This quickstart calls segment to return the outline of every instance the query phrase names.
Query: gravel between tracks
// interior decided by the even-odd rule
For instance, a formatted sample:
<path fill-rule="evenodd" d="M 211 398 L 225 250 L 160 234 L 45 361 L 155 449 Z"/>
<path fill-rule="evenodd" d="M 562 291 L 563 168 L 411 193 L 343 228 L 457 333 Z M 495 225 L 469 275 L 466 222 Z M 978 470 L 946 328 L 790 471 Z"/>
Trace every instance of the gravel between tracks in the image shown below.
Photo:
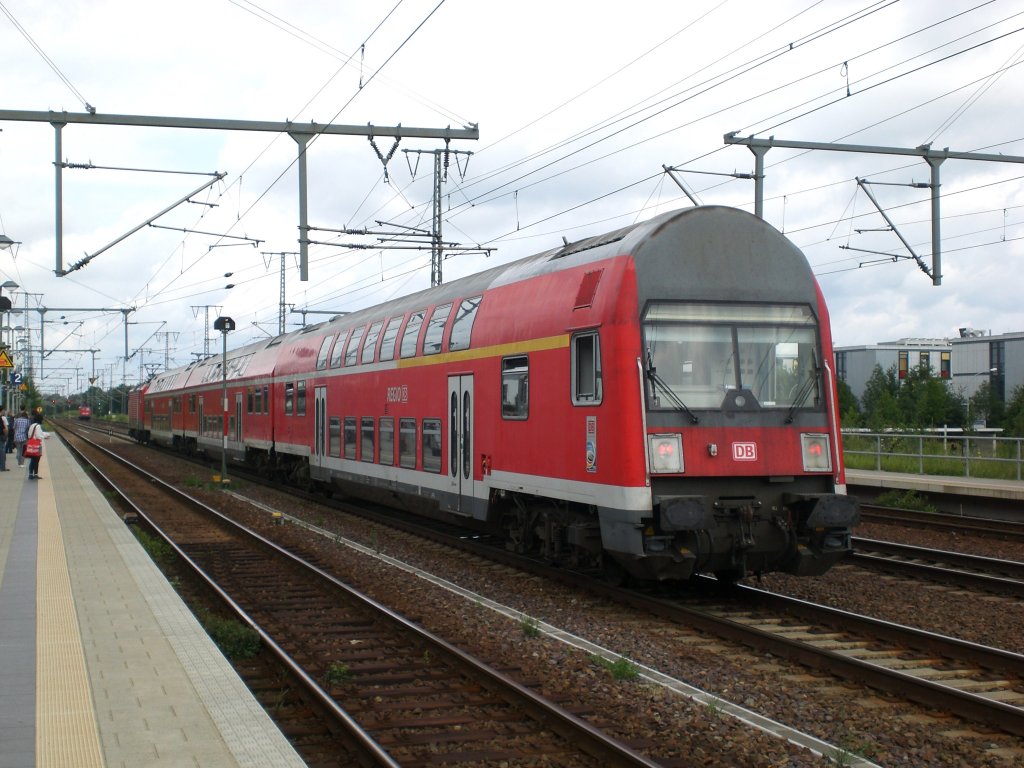
<path fill-rule="evenodd" d="M 672 627 L 653 618 L 499 566 L 486 566 L 374 524 L 322 511 L 281 492 L 248 486 L 244 492 L 261 501 L 399 558 L 504 604 L 729 700 L 851 751 L 838 757 L 844 765 L 854 752 L 884 766 L 1024 766 L 1024 742 L 856 686 L 835 683 L 823 689 L 820 678 L 797 665 Z M 711 707 L 694 704 L 649 683 L 617 680 L 583 653 L 548 638 L 530 638 L 516 623 L 432 585 L 293 526 L 273 526 L 267 516 L 215 492 L 207 495 L 264 534 L 314 547 L 322 563 L 346 581 L 454 643 L 465 646 L 498 668 L 517 667 L 546 694 L 631 743 L 648 744 L 642 751 L 655 760 L 709 768 L 822 766 L 834 763 L 736 722 Z M 1024 620 L 1020 603 L 997 602 L 925 587 L 908 596 L 895 581 L 850 567 L 841 567 L 818 579 L 766 578 L 764 586 L 808 599 L 1021 652 Z M 933 545 L 918 531 L 907 531 L 901 540 L 887 526 L 863 525 L 857 535 Z M 160 460 L 161 475 L 173 472 L 178 483 L 198 475 L 194 466 Z M 997 541 L 977 540 L 975 553 L 1001 557 Z"/>

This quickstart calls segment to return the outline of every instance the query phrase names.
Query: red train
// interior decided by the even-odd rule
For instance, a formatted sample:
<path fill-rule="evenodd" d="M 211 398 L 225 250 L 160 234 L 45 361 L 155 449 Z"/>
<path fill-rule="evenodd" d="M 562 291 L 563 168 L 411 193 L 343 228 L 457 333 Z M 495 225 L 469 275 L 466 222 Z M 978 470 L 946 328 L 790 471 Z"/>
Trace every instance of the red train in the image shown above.
<path fill-rule="evenodd" d="M 577 567 L 603 567 L 611 578 L 682 579 L 703 571 L 728 580 L 775 570 L 804 575 L 821 574 L 847 554 L 859 507 L 845 492 L 828 314 L 819 288 L 802 253 L 775 229 L 745 212 L 720 206 L 680 211 L 558 248 L 431 289 L 228 352 L 226 426 L 221 354 L 158 375 L 130 395 L 130 423 L 135 438 L 247 463 L 291 482 L 325 487 L 435 516 L 453 516 L 505 537 L 509 547 Z"/>
<path fill-rule="evenodd" d="M 92 413 L 91 407 L 87 405 L 80 405 L 78 409 L 78 418 L 81 420 L 90 420 Z"/>

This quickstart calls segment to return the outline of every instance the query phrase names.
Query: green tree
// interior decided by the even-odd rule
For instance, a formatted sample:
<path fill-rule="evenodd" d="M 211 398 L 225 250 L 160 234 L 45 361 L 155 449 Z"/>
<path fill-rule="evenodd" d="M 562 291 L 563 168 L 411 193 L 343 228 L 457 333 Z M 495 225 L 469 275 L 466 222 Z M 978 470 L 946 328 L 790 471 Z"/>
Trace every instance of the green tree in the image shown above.
<path fill-rule="evenodd" d="M 1017 386 L 1013 391 L 1009 400 L 1005 406 L 1005 411 L 1003 417 L 1003 426 L 1008 436 L 1024 437 L 1024 386 Z"/>
<path fill-rule="evenodd" d="M 856 427 L 862 425 L 863 419 L 859 401 L 846 381 L 839 379 L 837 382 L 838 402 L 841 424 L 845 427 Z"/>
<path fill-rule="evenodd" d="M 987 380 L 982 382 L 974 394 L 969 398 L 968 407 L 969 421 L 971 425 L 981 422 L 990 427 L 1002 427 L 1006 419 L 1007 411 L 1007 405 L 991 386 L 990 382 Z"/>
<path fill-rule="evenodd" d="M 875 430 L 900 426 L 901 422 L 897 399 L 899 387 L 895 366 L 891 367 L 887 372 L 882 370 L 881 366 L 876 364 L 865 386 L 864 392 L 861 398 L 861 406 L 865 421 L 868 427 Z"/>

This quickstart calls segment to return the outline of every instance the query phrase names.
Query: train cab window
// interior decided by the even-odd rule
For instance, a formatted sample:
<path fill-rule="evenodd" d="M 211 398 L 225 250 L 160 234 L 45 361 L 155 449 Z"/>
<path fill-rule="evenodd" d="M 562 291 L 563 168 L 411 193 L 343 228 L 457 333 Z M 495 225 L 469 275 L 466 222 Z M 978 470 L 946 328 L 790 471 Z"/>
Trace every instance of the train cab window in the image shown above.
<path fill-rule="evenodd" d="M 423 470 L 435 473 L 440 473 L 442 468 L 442 460 L 441 419 L 423 419 L 422 440 Z"/>
<path fill-rule="evenodd" d="M 323 339 L 318 353 L 316 365 L 317 370 L 321 370 L 327 367 L 332 342 L 334 341 L 334 335 L 328 335 Z"/>
<path fill-rule="evenodd" d="M 401 467 L 415 469 L 416 465 L 416 423 L 415 419 L 409 418 L 401 418 L 399 425 L 399 463 Z"/>
<path fill-rule="evenodd" d="M 390 319 L 387 324 L 384 331 L 381 343 L 379 358 L 382 361 L 389 361 L 394 359 L 396 343 L 399 329 L 404 316 L 399 315 Z"/>
<path fill-rule="evenodd" d="M 463 300 L 455 314 L 450 335 L 448 349 L 453 351 L 469 348 L 472 328 L 482 297 L 477 297 Z"/>
<path fill-rule="evenodd" d="M 395 461 L 394 428 L 394 421 L 393 417 L 382 417 L 379 421 L 379 439 L 378 443 L 379 455 L 378 462 L 383 465 L 394 465 Z"/>
<path fill-rule="evenodd" d="M 306 416 L 306 380 L 296 382 L 296 416 Z"/>
<path fill-rule="evenodd" d="M 438 354 L 441 350 L 442 342 L 445 326 L 452 309 L 453 304 L 450 303 L 436 307 L 432 313 L 425 334 L 423 346 L 423 355 Z"/>
<path fill-rule="evenodd" d="M 291 381 L 284 384 L 284 413 L 288 416 L 293 415 L 294 407 L 294 385 Z"/>
<path fill-rule="evenodd" d="M 357 363 L 360 344 L 363 334 L 364 328 L 360 327 L 355 329 L 351 335 L 345 355 L 345 366 L 351 366 Z"/>
<path fill-rule="evenodd" d="M 596 331 L 574 334 L 570 342 L 571 356 L 572 402 L 577 405 L 596 405 L 601 403 L 603 398 L 603 389 L 599 337 Z"/>
<path fill-rule="evenodd" d="M 337 416 L 331 416 L 329 419 L 329 455 L 333 457 L 340 457 L 341 453 L 341 419 Z"/>
<path fill-rule="evenodd" d="M 361 363 L 366 364 L 374 362 L 376 344 L 384 321 L 377 321 L 370 326 L 365 338 L 362 349 Z"/>
<path fill-rule="evenodd" d="M 336 368 L 340 367 L 343 359 L 343 355 L 345 348 L 345 343 L 347 336 L 347 332 L 342 332 L 339 336 L 330 356 L 329 367 L 332 368 Z"/>
<path fill-rule="evenodd" d="M 354 460 L 356 457 L 357 433 L 356 418 L 349 416 L 344 418 L 343 441 L 345 458 Z"/>
<path fill-rule="evenodd" d="M 373 417 L 361 417 L 360 440 L 360 460 L 366 462 L 374 462 L 375 458 L 375 426 Z"/>
<path fill-rule="evenodd" d="M 417 353 L 417 347 L 419 334 L 425 315 L 425 311 L 420 311 L 412 314 L 409 319 L 402 337 L 400 348 L 400 356 L 403 358 L 414 357 Z"/>
<path fill-rule="evenodd" d="M 522 420 L 528 418 L 529 379 L 529 365 L 527 355 L 502 358 L 501 398 L 503 419 Z"/>
<path fill-rule="evenodd" d="M 679 303 L 659 302 L 651 305 L 644 314 L 643 329 L 648 405 L 652 408 L 668 410 L 723 408 L 743 401 L 743 408 L 793 408 L 818 406 L 820 402 L 820 366 L 818 362 L 816 320 L 808 305 Z"/>

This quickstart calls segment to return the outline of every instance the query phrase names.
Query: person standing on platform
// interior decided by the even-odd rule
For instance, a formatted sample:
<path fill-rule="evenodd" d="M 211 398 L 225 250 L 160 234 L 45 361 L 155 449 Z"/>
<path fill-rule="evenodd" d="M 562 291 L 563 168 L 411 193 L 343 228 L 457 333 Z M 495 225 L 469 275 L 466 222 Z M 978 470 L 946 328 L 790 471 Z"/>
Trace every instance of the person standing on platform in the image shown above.
<path fill-rule="evenodd" d="M 24 452 L 24 446 L 27 439 L 27 434 L 31 421 L 26 410 L 23 407 L 14 421 L 13 436 L 15 445 L 18 467 L 24 466 L 25 459 Z"/>
<path fill-rule="evenodd" d="M 42 425 L 43 417 L 40 412 L 34 416 L 31 425 L 28 430 L 27 435 L 28 440 L 36 439 L 40 439 L 40 450 L 39 455 L 29 457 L 28 479 L 40 479 L 38 473 L 38 469 L 42 453 L 41 443 L 43 439 L 48 438 L 49 434 L 44 431 Z"/>
<path fill-rule="evenodd" d="M 13 413 L 13 409 L 12 409 L 6 413 L 7 438 L 6 443 L 6 453 L 12 453 L 14 449 L 14 426 L 15 418 Z"/>
<path fill-rule="evenodd" d="M 6 465 L 6 447 L 9 431 L 9 426 L 4 406 L 0 404 L 0 471 L 9 471 Z"/>

